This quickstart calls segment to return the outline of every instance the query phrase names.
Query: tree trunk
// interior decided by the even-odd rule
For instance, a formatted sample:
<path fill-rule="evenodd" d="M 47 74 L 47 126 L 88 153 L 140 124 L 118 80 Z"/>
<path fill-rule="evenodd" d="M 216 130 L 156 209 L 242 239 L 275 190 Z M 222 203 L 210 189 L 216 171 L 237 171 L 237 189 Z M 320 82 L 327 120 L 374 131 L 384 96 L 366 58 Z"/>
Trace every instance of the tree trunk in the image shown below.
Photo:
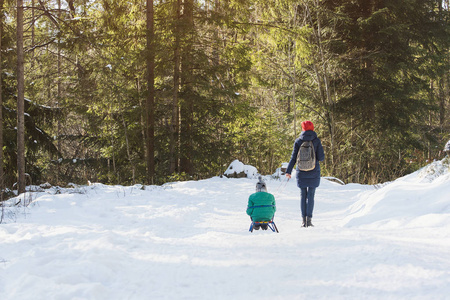
<path fill-rule="evenodd" d="M 291 37 L 290 38 L 290 45 L 292 45 L 292 47 L 289 51 L 289 64 L 292 64 L 292 71 L 291 75 L 292 79 L 292 107 L 294 115 L 294 137 L 297 137 L 297 116 L 296 93 L 296 40 Z M 293 28 L 297 28 L 298 5 L 294 5 L 294 13 L 291 27 Z M 290 112 L 290 105 L 288 105 L 288 112 Z"/>
<path fill-rule="evenodd" d="M 192 131 L 194 107 L 193 106 L 193 76 L 192 59 L 193 61 L 192 53 L 194 29 L 193 9 L 194 7 L 193 0 L 185 0 L 183 10 L 183 24 L 185 28 L 185 41 L 182 54 L 181 73 L 181 83 L 183 90 L 183 103 L 181 113 L 181 146 L 183 150 L 179 152 L 181 153 L 180 162 L 180 168 L 181 172 L 185 172 L 186 174 L 193 175 L 192 161 L 193 147 L 192 139 L 193 137 Z"/>
<path fill-rule="evenodd" d="M 23 37 L 23 0 L 17 0 L 17 158 L 18 180 L 18 194 L 24 193 L 26 185 L 25 178 L 25 141 L 24 118 L 24 60 Z"/>
<path fill-rule="evenodd" d="M 3 112 L 2 108 L 3 104 L 3 97 L 2 99 L 3 88 L 1 75 L 3 70 L 2 69 L 2 51 L 1 53 L 2 47 L 3 25 L 3 12 L 4 0 L 0 0 L 0 202 L 4 201 L 3 200 L 4 182 L 3 158 Z M 1 224 L 1 219 L 0 222 Z"/>
<path fill-rule="evenodd" d="M 57 83 L 57 100 L 56 107 L 59 108 L 61 97 L 61 47 L 60 42 L 62 41 L 58 38 L 57 60 L 57 72 L 58 76 Z M 61 151 L 61 141 L 60 137 L 61 131 L 61 125 L 60 118 L 58 118 L 57 121 L 57 147 L 58 151 Z M 57 167 L 57 172 L 56 177 L 58 185 L 59 183 L 59 179 L 61 170 L 60 169 L 60 165 L 58 162 Z M 58 0 L 58 17 L 60 20 L 61 16 L 61 2 L 62 1 Z"/>
<path fill-rule="evenodd" d="M 141 140 L 145 142 L 144 143 L 143 147 L 145 150 L 145 154 L 146 152 L 146 110 L 141 110 L 140 115 L 141 135 Z M 141 107 L 145 107 L 145 105 L 141 96 L 141 83 L 139 78 L 137 76 L 136 81 L 136 88 L 139 96 L 139 106 Z M 138 71 L 136 68 L 136 73 L 137 75 Z"/>
<path fill-rule="evenodd" d="M 180 85 L 180 24 L 179 26 L 180 18 L 181 0 L 175 0 L 174 3 L 174 36 L 175 40 L 174 51 L 174 64 L 173 87 L 172 110 L 171 124 L 170 128 L 171 132 L 171 136 L 169 154 L 170 159 L 169 174 L 173 174 L 178 168 L 178 156 L 177 151 L 179 142 L 179 102 L 178 97 Z"/>
<path fill-rule="evenodd" d="M 155 100 L 154 79 L 155 57 L 154 40 L 154 13 L 153 0 L 147 0 L 146 4 L 147 12 L 147 78 L 148 92 L 146 104 L 147 114 L 147 137 L 146 141 L 147 159 L 147 184 L 153 184 L 154 180 L 155 167 L 154 158 L 154 129 L 155 125 L 154 114 L 154 104 Z"/>
<path fill-rule="evenodd" d="M 306 4 L 305 8 L 307 13 L 307 18 L 313 31 L 312 39 L 313 39 L 312 43 L 317 47 L 313 64 L 312 64 L 316 77 L 317 87 L 320 97 L 322 106 L 324 110 L 324 113 L 327 124 L 325 124 L 328 129 L 330 137 L 329 142 L 329 151 L 327 155 L 327 161 L 329 161 L 331 165 L 330 169 L 334 174 L 335 158 L 335 152 L 336 148 L 335 141 L 335 126 L 336 126 L 334 118 L 334 101 L 331 92 L 329 73 L 329 66 L 324 47 L 324 43 L 322 40 L 322 30 L 321 17 L 319 13 L 320 7 L 320 2 L 316 0 L 313 2 L 316 15 L 316 20 L 314 20 L 312 14 L 313 12 L 311 8 Z"/>
<path fill-rule="evenodd" d="M 31 3 L 31 16 L 32 20 L 31 33 L 31 45 L 35 45 L 35 0 L 32 0 Z M 34 69 L 34 48 L 31 53 L 31 69 Z"/>

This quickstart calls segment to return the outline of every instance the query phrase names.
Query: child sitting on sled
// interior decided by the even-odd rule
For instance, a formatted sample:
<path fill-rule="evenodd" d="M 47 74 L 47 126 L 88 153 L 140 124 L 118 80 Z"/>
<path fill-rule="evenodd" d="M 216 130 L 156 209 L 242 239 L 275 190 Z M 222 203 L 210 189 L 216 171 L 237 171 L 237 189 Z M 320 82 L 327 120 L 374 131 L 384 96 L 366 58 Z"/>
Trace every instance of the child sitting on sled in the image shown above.
<path fill-rule="evenodd" d="M 260 176 L 258 181 L 256 185 L 256 192 L 249 196 L 248 204 L 246 212 L 250 217 L 253 222 L 272 221 L 276 208 L 275 203 L 275 199 L 273 195 L 267 192 L 267 188 L 265 183 Z M 267 230 L 268 226 L 266 222 L 265 224 L 255 224 L 253 229 L 257 230 L 261 227 L 263 230 Z"/>

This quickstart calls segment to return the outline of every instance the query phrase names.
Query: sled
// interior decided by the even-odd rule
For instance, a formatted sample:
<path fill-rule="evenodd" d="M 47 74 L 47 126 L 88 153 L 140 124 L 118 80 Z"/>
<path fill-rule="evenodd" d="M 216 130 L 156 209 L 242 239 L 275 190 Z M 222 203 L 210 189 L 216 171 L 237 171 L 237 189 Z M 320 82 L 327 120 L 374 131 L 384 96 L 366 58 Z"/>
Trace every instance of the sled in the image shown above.
<path fill-rule="evenodd" d="M 276 225 L 273 221 L 273 219 L 269 221 L 252 221 L 252 222 L 249 229 L 250 232 L 253 232 L 254 226 L 257 225 L 267 225 L 267 227 L 271 229 L 274 232 L 280 233 L 279 232 L 276 226 Z M 260 227 L 261 229 L 263 228 L 261 227 Z"/>

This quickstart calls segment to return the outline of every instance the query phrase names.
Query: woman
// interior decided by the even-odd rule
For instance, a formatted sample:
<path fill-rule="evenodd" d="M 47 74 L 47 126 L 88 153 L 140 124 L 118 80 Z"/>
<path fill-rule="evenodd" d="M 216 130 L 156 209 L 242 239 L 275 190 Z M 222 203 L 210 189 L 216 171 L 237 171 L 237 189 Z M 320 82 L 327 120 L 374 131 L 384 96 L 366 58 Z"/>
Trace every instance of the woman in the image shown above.
<path fill-rule="evenodd" d="M 301 191 L 301 209 L 303 222 L 301 226 L 305 227 L 314 226 L 311 222 L 314 206 L 314 197 L 316 188 L 320 185 L 320 180 L 321 174 L 319 161 L 323 161 L 325 157 L 323 148 L 320 140 L 314 130 L 314 124 L 310 121 L 305 121 L 301 123 L 303 130 L 298 138 L 296 139 L 290 161 L 286 171 L 286 177 L 290 179 L 292 170 L 297 161 L 298 152 L 303 142 L 308 141 L 312 141 L 315 154 L 315 168 L 309 171 L 301 171 L 297 164 L 297 184 Z"/>

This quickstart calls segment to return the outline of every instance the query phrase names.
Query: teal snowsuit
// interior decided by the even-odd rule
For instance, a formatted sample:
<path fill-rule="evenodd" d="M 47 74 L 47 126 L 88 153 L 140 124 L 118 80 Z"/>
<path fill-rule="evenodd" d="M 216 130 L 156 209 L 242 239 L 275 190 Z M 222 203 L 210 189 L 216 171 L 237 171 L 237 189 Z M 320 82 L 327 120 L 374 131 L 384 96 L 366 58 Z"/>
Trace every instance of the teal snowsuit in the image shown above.
<path fill-rule="evenodd" d="M 275 199 L 273 195 L 269 193 L 261 191 L 262 192 L 257 192 L 249 196 L 248 205 L 246 212 L 251 218 L 254 221 L 269 221 L 273 219 L 276 210 L 275 203 Z M 264 207 L 257 207 L 262 206 Z"/>

